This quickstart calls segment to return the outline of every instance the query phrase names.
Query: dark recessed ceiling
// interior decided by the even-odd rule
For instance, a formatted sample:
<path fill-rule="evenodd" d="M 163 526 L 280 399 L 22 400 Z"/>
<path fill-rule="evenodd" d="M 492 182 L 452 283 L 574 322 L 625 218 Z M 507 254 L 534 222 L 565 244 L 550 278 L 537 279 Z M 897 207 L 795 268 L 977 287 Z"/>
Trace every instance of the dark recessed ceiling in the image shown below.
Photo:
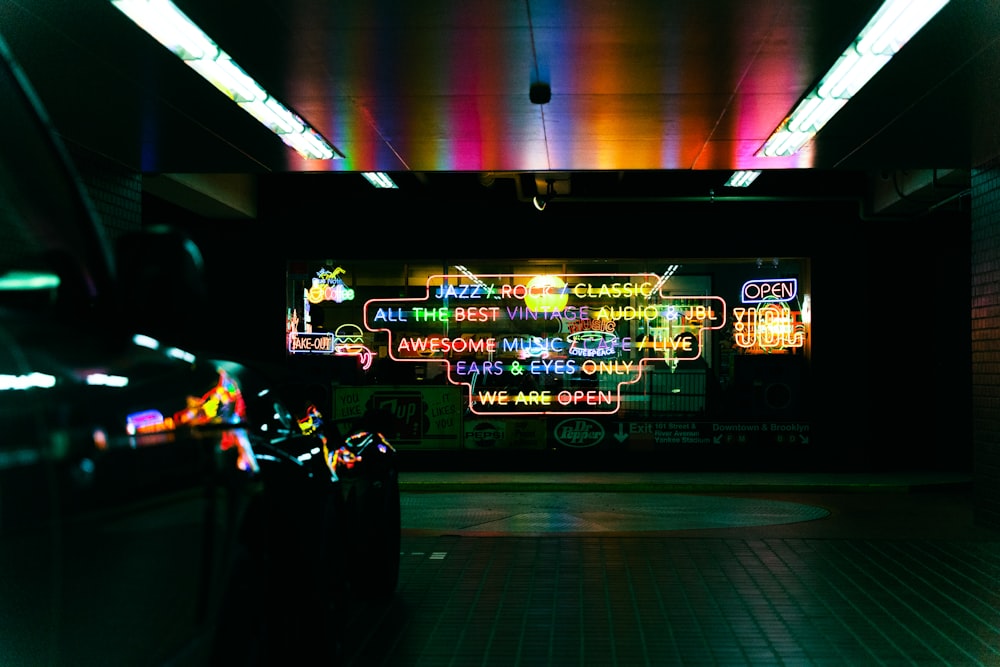
<path fill-rule="evenodd" d="M 329 162 L 305 161 L 131 23 L 106 0 L 6 0 L 0 9 L 0 28 L 68 141 L 146 174 L 180 173 L 391 172 L 406 185 L 419 188 L 446 174 L 476 174 L 469 184 L 481 189 L 495 178 L 513 179 L 520 195 L 549 173 L 564 178 L 575 197 L 703 196 L 730 170 L 767 169 L 756 188 L 760 196 L 810 196 L 814 190 L 854 196 L 874 180 L 917 180 L 964 173 L 1000 153 L 993 110 L 1000 104 L 1000 16 L 993 2 L 954 0 L 822 131 L 808 150 L 793 158 L 758 158 L 753 155 L 798 100 L 833 63 L 881 3 L 871 0 L 678 0 L 472 2 L 440 0 L 403 3 L 348 0 L 177 0 L 177 4 L 268 90 L 318 128 L 346 157 Z M 551 100 L 543 106 L 530 102 L 529 87 L 539 80 L 551 85 Z"/>

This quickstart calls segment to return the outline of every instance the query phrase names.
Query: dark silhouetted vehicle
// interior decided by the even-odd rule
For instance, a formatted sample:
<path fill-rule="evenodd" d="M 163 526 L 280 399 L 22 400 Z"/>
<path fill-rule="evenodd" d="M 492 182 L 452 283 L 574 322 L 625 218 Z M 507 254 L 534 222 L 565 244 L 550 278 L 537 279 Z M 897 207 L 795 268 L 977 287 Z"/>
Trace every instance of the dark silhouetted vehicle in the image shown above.
<path fill-rule="evenodd" d="M 94 213 L 86 191 L 10 51 L 0 37 L 0 99 L 5 129 L 0 135 L 0 665 L 15 666 L 262 664 L 335 664 L 344 647 L 335 627 L 355 596 L 391 597 L 397 585 L 399 561 L 399 492 L 393 447 L 377 432 L 324 422 L 322 398 L 297 378 L 192 351 L 170 337 L 183 331 L 186 308 L 195 314 L 204 286 L 198 284 L 198 250 L 170 229 L 139 230 L 112 244 Z M 156 287 L 155 277 L 169 276 L 169 293 Z"/>

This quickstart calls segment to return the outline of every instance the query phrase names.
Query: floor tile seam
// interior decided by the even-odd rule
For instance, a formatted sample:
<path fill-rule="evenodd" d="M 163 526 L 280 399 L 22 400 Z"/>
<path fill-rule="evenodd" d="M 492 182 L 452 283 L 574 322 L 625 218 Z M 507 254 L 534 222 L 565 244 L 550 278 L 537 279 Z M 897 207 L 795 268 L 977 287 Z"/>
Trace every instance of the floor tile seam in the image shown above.
<path fill-rule="evenodd" d="M 974 634 L 970 627 L 961 623 L 956 616 L 957 611 L 963 613 L 969 623 L 973 623 L 980 627 L 990 628 L 999 637 L 998 621 L 992 621 L 978 610 L 990 610 L 995 612 L 1000 596 L 995 589 L 983 584 L 982 580 L 944 561 L 937 552 L 931 553 L 921 543 L 919 553 L 915 554 L 909 550 L 900 549 L 898 544 L 887 544 L 883 547 L 894 549 L 884 554 L 888 562 L 903 567 L 924 585 L 924 591 L 913 591 L 922 597 L 929 607 L 933 607 L 947 623 L 954 624 L 969 634 Z M 976 573 L 981 576 L 988 574 L 979 569 Z M 953 611 L 945 610 L 944 606 L 952 607 Z M 997 583 L 997 576 L 991 578 Z"/>
<path fill-rule="evenodd" d="M 943 656 L 937 653 L 932 645 L 898 611 L 904 610 L 915 619 L 928 625 L 914 610 L 880 579 L 870 577 L 870 573 L 860 566 L 848 551 L 861 552 L 856 544 L 838 544 L 832 553 L 842 556 L 834 559 L 829 552 L 824 558 L 828 567 L 816 568 L 836 593 L 852 610 L 850 614 L 843 615 L 844 623 L 859 629 L 867 627 L 872 634 L 869 641 L 878 636 L 897 653 L 904 656 L 912 656 L 915 650 L 913 642 L 923 650 L 934 656 L 936 661 L 945 664 Z M 896 601 L 890 606 L 872 589 L 856 578 L 855 573 L 875 580 L 871 581 Z M 861 641 L 861 635 L 852 631 L 856 638 Z M 834 571 L 837 576 L 829 577 Z"/>
<path fill-rule="evenodd" d="M 926 617 L 931 609 L 947 623 L 958 626 L 958 631 L 974 637 L 973 632 L 966 626 L 958 623 L 955 612 L 962 612 L 971 620 L 996 631 L 996 626 L 956 597 L 949 591 L 962 590 L 986 608 L 989 603 L 979 594 L 987 589 L 981 585 L 975 585 L 971 588 L 956 588 L 950 580 L 939 577 L 938 569 L 924 559 L 914 558 L 912 553 L 899 549 L 897 544 L 890 543 L 880 544 L 869 544 L 863 555 L 867 562 L 900 584 L 903 588 L 886 585 L 883 577 L 872 577 L 902 608 L 908 610 L 918 619 L 927 624 L 929 631 L 937 633 L 951 641 L 950 633 L 943 633 L 939 624 L 927 622 Z M 870 576 L 872 568 L 860 566 L 856 559 L 848 558 L 849 562 L 866 576 Z M 878 562 L 870 555 L 873 549 L 883 557 Z M 904 563 L 903 558 L 908 558 L 913 562 L 912 566 Z M 900 567 L 909 577 L 900 577 Z M 914 609 L 922 604 L 922 608 Z"/>
<path fill-rule="evenodd" d="M 742 483 L 668 482 L 561 482 L 557 481 L 545 482 L 509 480 L 503 481 L 405 481 L 401 479 L 399 485 L 402 492 L 425 493 L 451 491 L 467 492 L 530 491 L 616 492 L 734 492 L 831 493 L 915 493 L 965 489 L 964 485 L 936 484 L 881 483 L 862 484 L 746 482 Z"/>
<path fill-rule="evenodd" d="M 878 536 L 848 534 L 835 534 L 788 537 L 771 532 L 771 528 L 785 528 L 781 526 L 744 526 L 729 528 L 697 528 L 639 531 L 573 531 L 559 532 L 543 531 L 531 532 L 483 531 L 451 528 L 401 527 L 402 536 L 418 538 L 469 537 L 502 538 L 509 541 L 543 539 L 578 539 L 582 540 L 599 539 L 659 539 L 682 540 L 689 543 L 707 542 L 716 543 L 728 541 L 752 541 L 756 542 L 779 541 L 818 546 L 847 542 L 886 542 L 899 544 L 918 543 L 936 543 L 960 550 L 965 549 L 974 550 L 986 545 L 1000 550 L 1000 539 L 991 535 L 984 537 L 956 537 L 948 535 L 939 537 L 916 536 L 912 537 Z"/>

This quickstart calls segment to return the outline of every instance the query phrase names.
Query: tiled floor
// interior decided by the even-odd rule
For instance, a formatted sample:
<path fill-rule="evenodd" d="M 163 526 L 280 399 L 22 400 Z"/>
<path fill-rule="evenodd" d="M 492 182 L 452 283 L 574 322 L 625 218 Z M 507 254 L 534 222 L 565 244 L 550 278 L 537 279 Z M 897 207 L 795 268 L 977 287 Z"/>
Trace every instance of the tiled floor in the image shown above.
<path fill-rule="evenodd" d="M 387 606 L 364 602 L 345 628 L 346 663 L 353 666 L 604 665 L 1000 665 L 1000 533 L 974 525 L 970 490 L 965 487 L 888 484 L 857 488 L 817 485 L 815 492 L 778 484 L 773 489 L 675 486 L 637 493 L 591 484 L 602 491 L 541 490 L 509 480 L 508 491 L 495 491 L 478 478 L 465 487 L 449 486 L 447 491 L 416 491 L 425 477 L 404 485 L 401 580 L 396 596 Z M 664 516 L 670 513 L 687 515 L 679 527 Z"/>

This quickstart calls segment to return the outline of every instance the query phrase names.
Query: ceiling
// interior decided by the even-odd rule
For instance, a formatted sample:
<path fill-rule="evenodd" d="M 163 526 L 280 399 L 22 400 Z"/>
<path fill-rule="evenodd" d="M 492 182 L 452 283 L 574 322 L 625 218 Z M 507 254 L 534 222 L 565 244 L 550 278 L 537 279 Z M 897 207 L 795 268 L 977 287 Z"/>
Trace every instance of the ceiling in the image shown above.
<path fill-rule="evenodd" d="M 742 197 L 866 196 L 872 209 L 887 211 L 907 200 L 954 204 L 967 185 L 969 170 L 1000 154 L 1000 131 L 993 112 L 1000 105 L 1000 10 L 994 0 L 953 0 L 798 155 L 788 158 L 758 158 L 754 154 L 804 93 L 815 84 L 879 7 L 878 0 L 608 0 L 479 2 L 450 0 L 391 2 L 380 0 L 176 0 L 176 4 L 267 90 L 317 128 L 345 157 L 330 161 L 303 160 L 104 0 L 0 0 L 0 29 L 34 83 L 57 128 L 69 142 L 143 173 L 163 196 L 182 200 L 194 173 L 211 199 L 219 175 L 314 174 L 309 183 L 322 188 L 371 188 L 356 172 L 385 170 L 407 189 L 427 187 L 441 178 L 475 191 L 507 178 L 524 200 L 549 179 L 563 200 L 732 196 L 720 186 L 732 169 L 766 170 Z M 531 84 L 548 83 L 552 100 L 537 105 L 528 98 Z"/>

